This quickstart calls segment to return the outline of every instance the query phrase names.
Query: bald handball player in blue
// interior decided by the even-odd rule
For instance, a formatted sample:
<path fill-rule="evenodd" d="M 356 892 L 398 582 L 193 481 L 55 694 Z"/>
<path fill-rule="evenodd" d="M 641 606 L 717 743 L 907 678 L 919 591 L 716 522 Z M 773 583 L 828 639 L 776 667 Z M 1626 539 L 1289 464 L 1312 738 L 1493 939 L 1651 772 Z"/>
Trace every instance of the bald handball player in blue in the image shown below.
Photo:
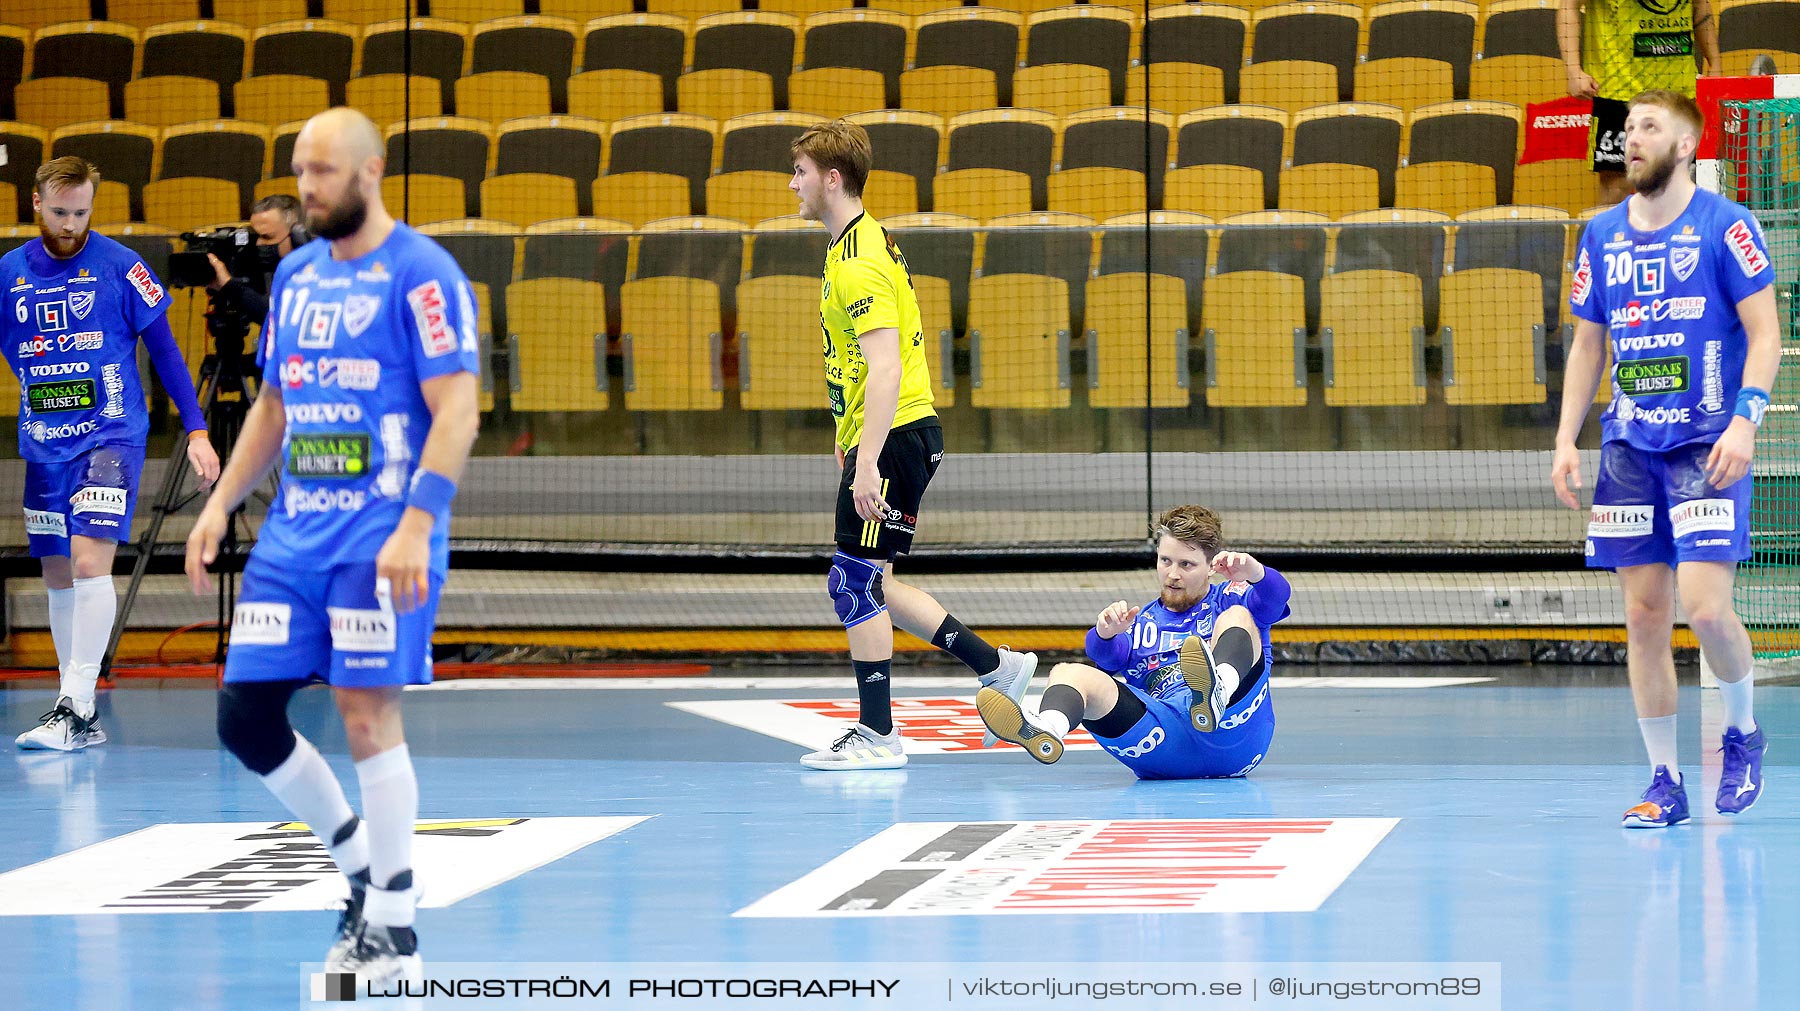
<path fill-rule="evenodd" d="M 1284 576 L 1245 553 L 1225 550 L 1219 516 L 1203 506 L 1185 505 L 1164 512 L 1156 527 L 1159 598 L 1139 609 L 1119 600 L 1104 610 L 1085 640 L 1091 664 L 1063 663 L 1054 668 L 1035 714 L 1001 691 L 983 687 L 977 697 L 978 710 L 993 735 L 1024 747 L 1039 763 L 1052 764 L 1062 757 L 1064 737 L 1082 721 L 1103 747 L 1142 779 L 1226 778 L 1246 775 L 1266 757 L 1275 726 L 1269 679 L 1272 664 L 1269 627 L 1289 615 L 1290 586 Z M 1214 573 L 1225 581 L 1211 584 Z"/>

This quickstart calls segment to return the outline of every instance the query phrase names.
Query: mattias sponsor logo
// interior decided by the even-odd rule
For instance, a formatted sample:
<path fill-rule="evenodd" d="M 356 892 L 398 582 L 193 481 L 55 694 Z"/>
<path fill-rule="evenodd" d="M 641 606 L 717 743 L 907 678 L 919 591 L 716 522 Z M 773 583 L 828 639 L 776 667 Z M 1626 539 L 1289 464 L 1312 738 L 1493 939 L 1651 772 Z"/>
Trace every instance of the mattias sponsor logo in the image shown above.
<path fill-rule="evenodd" d="M 121 516 L 125 513 L 127 505 L 127 492 L 121 488 L 97 487 L 87 487 L 80 490 L 70 497 L 72 512 L 77 515 L 88 513 L 98 513 Z"/>
<path fill-rule="evenodd" d="M 1647 505 L 1594 505 L 1592 509 L 1588 533 L 1588 537 L 1626 537 L 1647 535 L 1652 532 L 1654 507 Z"/>
<path fill-rule="evenodd" d="M 1669 509 L 1669 517 L 1674 537 L 1679 538 L 1695 533 L 1706 531 L 1731 531 L 1735 529 L 1735 503 L 1732 499 L 1715 498 L 1692 500 L 1676 504 Z"/>
<path fill-rule="evenodd" d="M 61 537 L 66 536 L 66 517 L 62 513 L 39 510 L 25 509 L 24 514 L 27 535 L 57 536 Z"/>
<path fill-rule="evenodd" d="M 291 605 L 286 603 L 262 602 L 237 603 L 231 633 L 231 644 L 236 645 L 287 645 L 290 640 Z"/>
<path fill-rule="evenodd" d="M 1620 361 L 1617 366 L 1616 378 L 1621 392 L 1629 396 L 1658 395 L 1685 392 L 1689 387 L 1690 362 L 1687 356 L 1668 357 Z"/>
<path fill-rule="evenodd" d="M 395 616 L 389 609 L 359 609 L 328 607 L 328 611 L 333 649 L 341 652 L 388 653 L 396 649 L 396 635 Z"/>

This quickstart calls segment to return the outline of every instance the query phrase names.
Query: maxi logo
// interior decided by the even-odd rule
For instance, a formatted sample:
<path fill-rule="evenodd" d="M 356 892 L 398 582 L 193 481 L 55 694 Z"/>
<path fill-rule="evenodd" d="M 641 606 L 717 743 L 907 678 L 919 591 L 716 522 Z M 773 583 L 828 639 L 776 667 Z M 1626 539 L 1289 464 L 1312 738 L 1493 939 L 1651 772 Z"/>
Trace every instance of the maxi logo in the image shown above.
<path fill-rule="evenodd" d="M 1592 285 L 1592 269 L 1588 251 L 1584 248 L 1579 255 L 1577 268 L 1573 276 L 1571 288 L 1571 302 L 1576 305 L 1586 305 Z"/>
<path fill-rule="evenodd" d="M 27 388 L 27 397 L 30 410 L 34 413 L 48 413 L 84 410 L 92 407 L 95 402 L 95 384 L 92 378 L 68 381 L 30 384 Z"/>
<path fill-rule="evenodd" d="M 1725 240 L 1737 261 L 1744 275 L 1748 278 L 1754 278 L 1769 266 L 1768 258 L 1759 247 L 1751 226 L 1741 219 L 1732 224 L 1725 232 Z"/>
<path fill-rule="evenodd" d="M 141 262 L 136 262 L 127 272 L 127 279 L 139 293 L 147 306 L 154 307 L 158 305 L 164 296 L 164 290 L 145 265 Z"/>
<path fill-rule="evenodd" d="M 1686 355 L 1659 358 L 1619 361 L 1617 368 L 1617 381 L 1621 392 L 1629 396 L 1659 395 L 1686 392 L 1690 384 L 1690 360 Z"/>
<path fill-rule="evenodd" d="M 436 358 L 454 352 L 458 346 L 457 338 L 449 324 L 446 299 L 440 282 L 435 278 L 410 290 L 407 294 L 407 300 L 413 311 L 414 319 L 426 358 Z"/>
<path fill-rule="evenodd" d="M 325 434 L 293 434 L 288 441 L 287 471 L 294 477 L 310 479 L 352 479 L 364 477 L 370 472 L 371 436 L 365 433 L 329 433 Z"/>

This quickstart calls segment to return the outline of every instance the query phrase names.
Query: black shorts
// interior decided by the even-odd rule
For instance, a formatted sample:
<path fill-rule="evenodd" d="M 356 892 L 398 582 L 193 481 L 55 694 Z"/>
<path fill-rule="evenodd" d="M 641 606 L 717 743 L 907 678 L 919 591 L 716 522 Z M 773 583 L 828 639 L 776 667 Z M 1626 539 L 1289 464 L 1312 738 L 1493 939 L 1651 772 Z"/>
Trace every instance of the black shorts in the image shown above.
<path fill-rule="evenodd" d="M 890 431 L 877 465 L 882 479 L 881 492 L 890 509 L 881 521 L 864 521 L 855 510 L 852 493 L 858 449 L 850 450 L 841 473 L 836 505 L 836 543 L 839 550 L 856 557 L 885 560 L 910 551 L 923 495 L 943 456 L 943 433 L 938 419 L 931 416 Z"/>
<path fill-rule="evenodd" d="M 1592 100 L 1590 143 L 1593 172 L 1624 172 L 1626 168 L 1624 153 L 1624 130 L 1628 109 L 1627 102 L 1597 97 Z"/>

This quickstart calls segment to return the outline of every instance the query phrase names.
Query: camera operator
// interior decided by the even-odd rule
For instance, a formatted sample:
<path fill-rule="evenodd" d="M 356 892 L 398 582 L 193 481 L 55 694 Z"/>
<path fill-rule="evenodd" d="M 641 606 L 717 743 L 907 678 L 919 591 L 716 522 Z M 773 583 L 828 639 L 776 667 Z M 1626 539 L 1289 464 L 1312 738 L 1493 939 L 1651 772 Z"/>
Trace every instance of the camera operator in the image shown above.
<path fill-rule="evenodd" d="M 206 254 L 215 272 L 215 280 L 205 285 L 217 306 L 259 324 L 266 318 L 268 310 L 267 282 L 277 262 L 294 251 L 297 239 L 303 240 L 304 232 L 300 230 L 300 203 L 293 197 L 281 193 L 262 198 L 253 205 L 249 223 L 257 238 L 257 247 L 275 247 L 275 254 L 272 258 L 265 254 L 260 258 L 266 269 L 260 278 L 233 277 L 231 269 L 213 253 Z"/>

